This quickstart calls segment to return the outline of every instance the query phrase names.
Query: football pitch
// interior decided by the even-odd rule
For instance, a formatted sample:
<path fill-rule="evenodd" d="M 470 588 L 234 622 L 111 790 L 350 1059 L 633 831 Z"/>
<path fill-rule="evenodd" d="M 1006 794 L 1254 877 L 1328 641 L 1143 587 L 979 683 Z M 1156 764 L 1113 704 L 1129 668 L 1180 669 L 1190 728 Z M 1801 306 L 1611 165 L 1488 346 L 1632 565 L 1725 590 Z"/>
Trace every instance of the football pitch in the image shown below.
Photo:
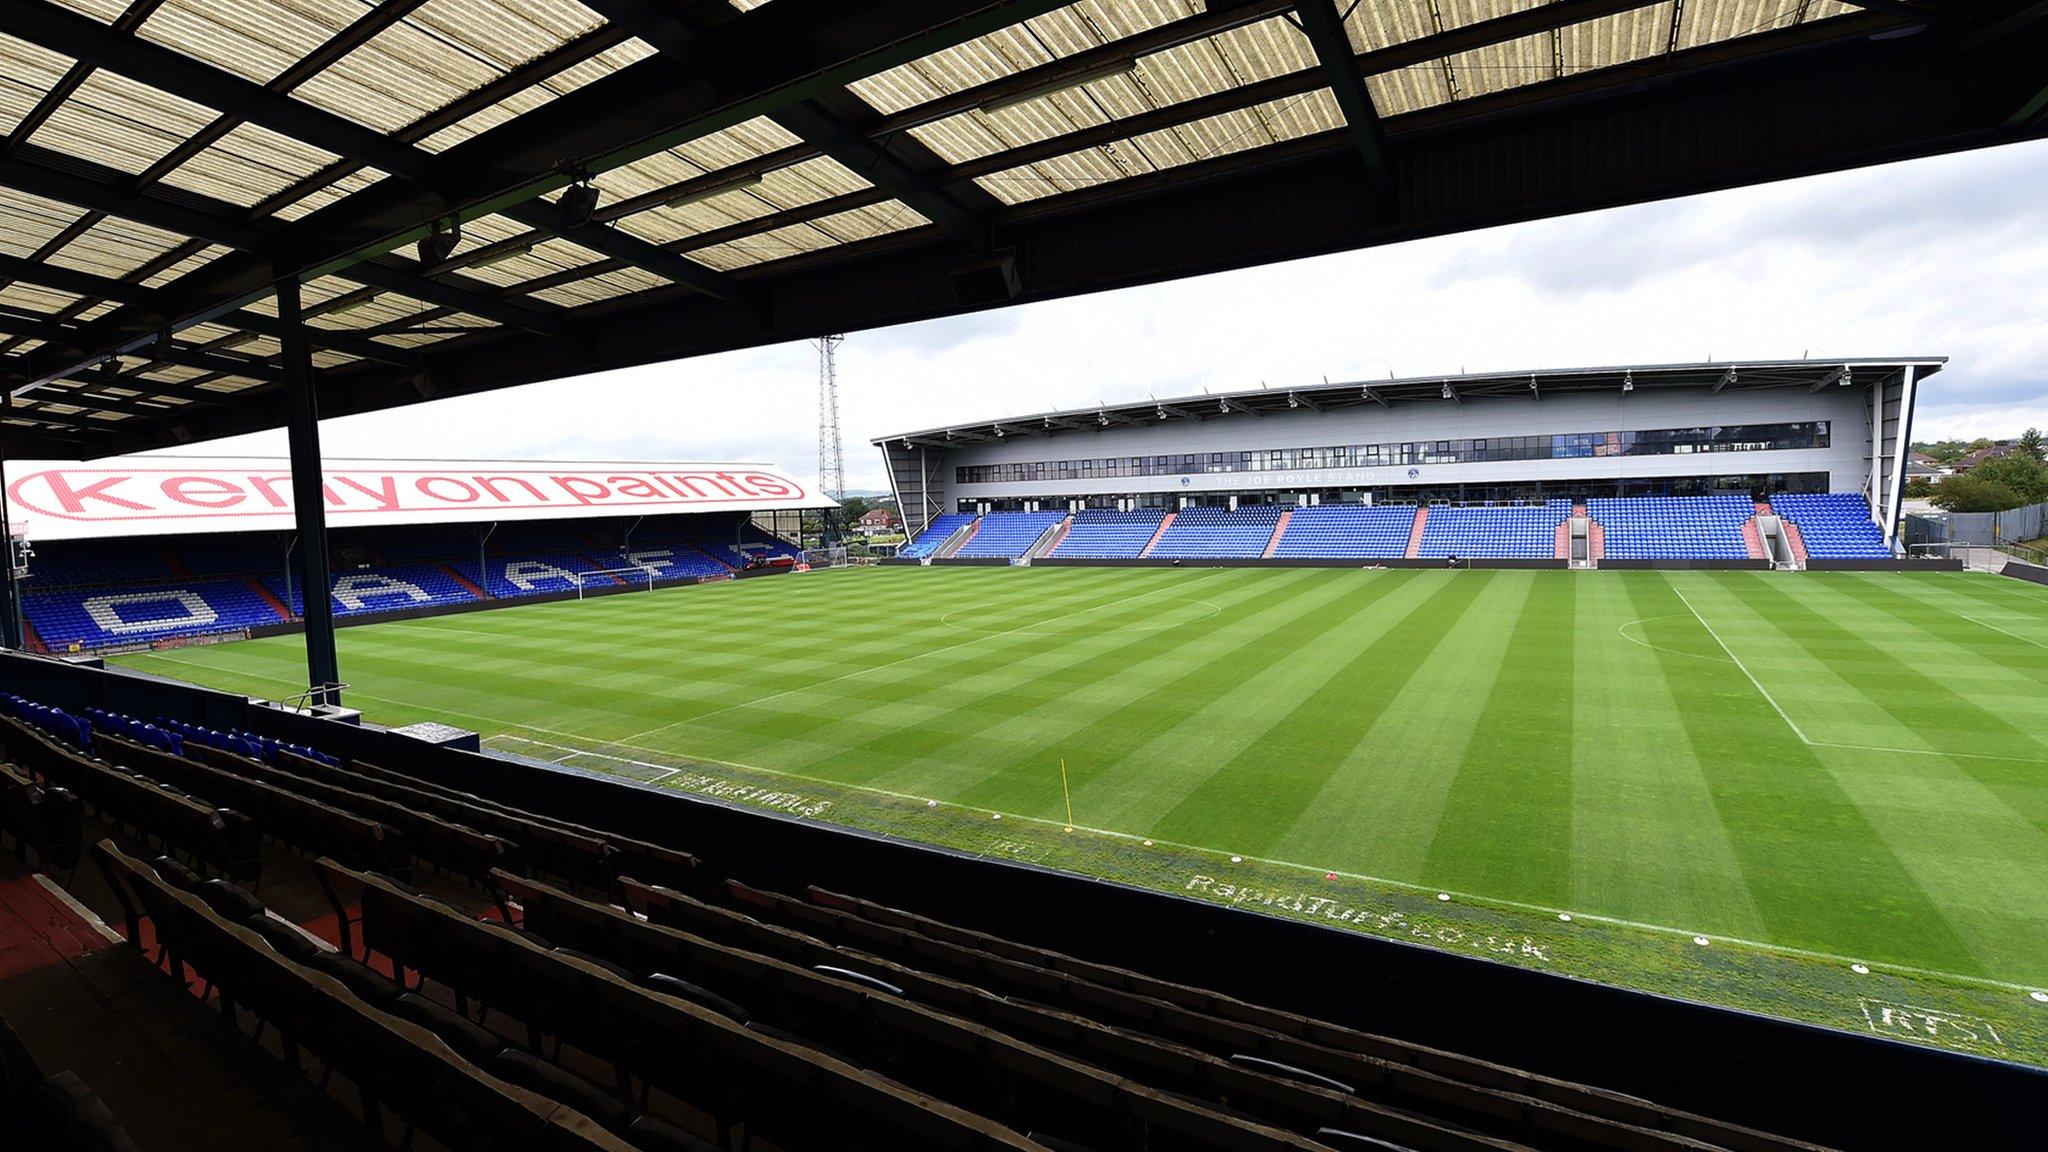
<path fill-rule="evenodd" d="M 879 568 L 735 582 L 348 628 L 338 635 L 351 703 L 382 724 L 437 718 L 480 730 L 494 749 L 686 791 L 1546 969 L 2012 1059 L 2047 1064 L 2048 936 L 2048 589 L 1985 574 L 1231 569 Z M 121 657 L 131 667 L 255 696 L 303 689 L 300 639 L 287 637 Z"/>

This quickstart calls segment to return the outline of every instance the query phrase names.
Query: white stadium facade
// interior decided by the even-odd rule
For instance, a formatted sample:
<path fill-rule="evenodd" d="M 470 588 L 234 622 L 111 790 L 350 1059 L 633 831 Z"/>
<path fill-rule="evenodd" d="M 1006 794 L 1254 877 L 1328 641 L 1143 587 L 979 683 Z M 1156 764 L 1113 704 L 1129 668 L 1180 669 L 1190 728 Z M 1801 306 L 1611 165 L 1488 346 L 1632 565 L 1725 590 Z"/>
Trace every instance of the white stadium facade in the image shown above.
<path fill-rule="evenodd" d="M 940 515 L 1325 504 L 1511 505 L 1545 500 L 1718 494 L 1857 493 L 1889 544 L 1897 538 L 1916 392 L 1946 358 L 1900 357 L 1648 365 L 1368 380 L 1180 396 L 910 431 L 876 439 L 913 537 Z"/>

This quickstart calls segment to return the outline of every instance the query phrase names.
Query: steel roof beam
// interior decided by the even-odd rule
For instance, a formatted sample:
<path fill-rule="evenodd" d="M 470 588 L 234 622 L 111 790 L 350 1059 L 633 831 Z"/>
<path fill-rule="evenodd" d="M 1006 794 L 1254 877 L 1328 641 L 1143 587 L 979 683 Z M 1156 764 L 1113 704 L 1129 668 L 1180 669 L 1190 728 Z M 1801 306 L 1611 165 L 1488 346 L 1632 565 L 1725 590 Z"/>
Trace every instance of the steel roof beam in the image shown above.
<path fill-rule="evenodd" d="M 1359 68 L 1340 15 L 1333 6 L 1333 0 L 1301 0 L 1295 6 L 1300 28 L 1315 50 L 1321 72 L 1337 102 L 1376 193 L 1389 196 L 1394 190 L 1384 130 Z"/>
<path fill-rule="evenodd" d="M 128 77 L 225 113 L 215 124 L 250 122 L 329 152 L 432 186 L 430 164 L 435 155 L 284 94 L 320 70 L 303 61 L 267 88 L 165 48 L 113 30 L 45 0 L 20 0 L 0 9 L 0 30 L 49 48 L 94 60 Z M 630 237 L 608 240 L 591 237 L 584 244 L 607 255 L 650 255 L 657 273 L 728 299 L 735 290 L 722 274 L 687 261 L 678 260 Z M 524 221 L 568 238 L 573 226 L 550 206 L 531 202 L 521 206 Z M 393 23 L 420 0 L 402 0 L 365 15 L 356 25 L 374 24 L 383 16 Z M 354 45 L 329 42 L 328 49 L 344 54 Z"/>
<path fill-rule="evenodd" d="M 795 102 L 770 114 L 777 124 L 919 212 L 923 217 L 976 244 L 987 243 L 988 224 L 977 214 L 935 186 L 880 143 L 809 100 Z M 700 67 L 707 57 L 706 30 L 679 15 L 673 8 L 646 0 L 587 0 L 587 4 L 615 24 L 625 27 L 684 67 Z"/>
<path fill-rule="evenodd" d="M 638 62 L 431 157 L 422 180 L 394 176 L 295 221 L 285 230 L 294 262 L 307 277 L 333 272 L 415 240 L 428 231 L 430 221 L 455 213 L 467 218 L 488 214 L 565 187 L 583 174 L 609 170 L 1061 6 L 1062 0 L 886 0 L 848 6 L 836 0 L 779 0 L 718 27 L 703 69 L 685 72 L 661 55 Z M 276 274 L 269 258 L 240 254 L 213 262 L 169 285 L 176 326 L 200 322 L 264 297 Z M 110 352 L 146 334 L 137 332 L 133 317 L 117 312 L 93 325 L 96 352 Z"/>
<path fill-rule="evenodd" d="M 0 282 L 26 282 L 78 295 L 83 298 L 130 304 L 149 309 L 160 309 L 159 291 L 130 281 L 112 279 L 60 265 L 0 254 Z M 388 346 L 344 332 L 309 326 L 309 337 L 315 345 L 353 356 L 401 366 L 418 366 L 422 358 L 412 350 Z M 245 310 L 221 316 L 217 322 L 236 329 L 276 337 L 282 332 L 276 317 Z"/>

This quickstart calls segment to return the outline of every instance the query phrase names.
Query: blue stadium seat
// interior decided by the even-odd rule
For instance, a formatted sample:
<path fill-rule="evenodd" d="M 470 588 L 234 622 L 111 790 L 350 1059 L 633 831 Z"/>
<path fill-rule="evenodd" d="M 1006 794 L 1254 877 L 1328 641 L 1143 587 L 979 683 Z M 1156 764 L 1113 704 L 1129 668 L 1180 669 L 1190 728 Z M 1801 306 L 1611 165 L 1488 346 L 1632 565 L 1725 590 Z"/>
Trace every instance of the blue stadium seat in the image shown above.
<path fill-rule="evenodd" d="M 1273 555 L 1288 558 L 1396 558 L 1405 556 L 1416 513 L 1414 506 L 1375 506 L 1348 504 L 1328 504 L 1295 509 Z"/>
<path fill-rule="evenodd" d="M 985 558 L 1020 558 L 1045 532 L 1058 524 L 1066 515 L 1060 512 L 1021 513 L 992 513 L 983 517 L 976 532 L 955 554 L 960 557 Z"/>
<path fill-rule="evenodd" d="M 970 514 L 945 514 L 934 518 L 918 536 L 899 551 L 898 556 L 910 558 L 922 558 L 930 555 L 956 532 L 974 521 L 975 517 Z"/>
<path fill-rule="evenodd" d="M 1430 506 L 1417 552 L 1418 557 L 1505 558 L 1547 558 L 1556 556 L 1556 528 L 1571 516 L 1571 501 L 1551 500 L 1537 504 L 1476 507 Z"/>
<path fill-rule="evenodd" d="M 1598 498 L 1587 501 L 1589 514 L 1601 527 L 1604 540 L 1603 557 L 1609 559 L 1743 559 L 1751 556 L 1742 528 L 1754 516 L 1754 502 L 1747 494 L 1722 494 L 1709 496 Z"/>
<path fill-rule="evenodd" d="M 1864 497 L 1856 493 L 1794 494 L 1782 493 L 1769 498 L 1773 511 L 1798 529 L 1809 558 L 1830 559 L 1890 559 L 1894 553 L 1885 543 L 1882 530 L 1873 520 Z"/>
<path fill-rule="evenodd" d="M 1077 514 L 1068 533 L 1049 555 L 1058 557 L 1126 559 L 1138 557 L 1156 533 L 1166 513 L 1161 509 L 1126 511 L 1088 510 Z"/>
<path fill-rule="evenodd" d="M 1234 511 L 1219 507 L 1197 507 L 1180 510 L 1150 555 L 1156 558 L 1237 558 L 1262 556 L 1286 507 L 1278 505 L 1242 505 Z"/>

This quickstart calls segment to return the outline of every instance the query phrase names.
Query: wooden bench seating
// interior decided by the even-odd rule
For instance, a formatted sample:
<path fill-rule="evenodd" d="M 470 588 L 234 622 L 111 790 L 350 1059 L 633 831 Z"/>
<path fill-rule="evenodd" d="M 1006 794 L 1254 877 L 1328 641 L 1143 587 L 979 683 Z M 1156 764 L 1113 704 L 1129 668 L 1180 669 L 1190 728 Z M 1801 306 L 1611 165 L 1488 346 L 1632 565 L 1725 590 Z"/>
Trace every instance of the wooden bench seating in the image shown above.
<path fill-rule="evenodd" d="M 220 991 L 224 1010 L 230 1015 L 241 1005 L 288 1037 L 292 1053 L 303 1046 L 358 1086 L 365 1122 L 381 1133 L 386 1107 L 449 1147 L 460 1149 L 534 1149 L 543 1152 L 629 1152 L 633 1145 L 562 1103 L 496 1077 L 466 1061 L 432 1031 L 365 1002 L 337 978 L 289 959 L 253 928 L 223 916 L 198 897 L 173 886 L 154 869 L 103 840 L 91 853 L 114 889 L 151 921 L 154 931 L 178 950 L 179 964 L 189 964 Z"/>

